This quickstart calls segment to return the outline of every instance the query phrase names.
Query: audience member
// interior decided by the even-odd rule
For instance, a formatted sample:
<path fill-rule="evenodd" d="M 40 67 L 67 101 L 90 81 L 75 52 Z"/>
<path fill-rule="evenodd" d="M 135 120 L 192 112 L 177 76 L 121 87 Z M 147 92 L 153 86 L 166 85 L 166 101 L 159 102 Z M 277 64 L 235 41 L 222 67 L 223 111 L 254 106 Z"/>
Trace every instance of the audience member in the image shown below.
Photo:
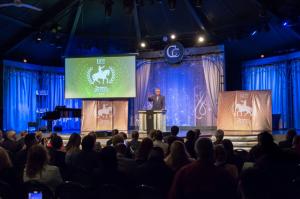
<path fill-rule="evenodd" d="M 171 135 L 166 138 L 166 141 L 169 146 L 169 148 L 174 141 L 179 141 L 184 142 L 184 140 L 182 138 L 178 137 L 179 131 L 179 127 L 177 126 L 172 126 L 171 129 Z"/>
<path fill-rule="evenodd" d="M 113 137 L 119 134 L 119 133 L 118 129 L 113 129 L 112 132 L 112 136 L 111 134 L 112 138 L 110 138 L 106 143 L 106 146 L 110 146 L 114 143 L 112 143 L 112 139 Z"/>
<path fill-rule="evenodd" d="M 201 133 L 200 129 L 197 128 L 193 130 L 195 133 L 196 140 L 200 137 Z"/>
<path fill-rule="evenodd" d="M 199 136 L 196 135 L 199 134 L 195 132 L 197 131 L 189 130 L 186 135 L 187 142 L 186 140 L 185 145 L 185 146 L 187 150 L 187 151 L 190 155 L 192 158 L 196 158 L 196 154 L 194 148 L 195 143 Z"/>
<path fill-rule="evenodd" d="M 45 184 L 54 191 L 58 185 L 62 183 L 63 182 L 58 167 L 54 166 L 48 164 L 48 160 L 49 160 L 47 151 L 45 147 L 41 145 L 34 145 L 29 149 L 28 156 L 23 178 L 25 182 L 31 180 L 36 180 L 41 182 Z"/>
<path fill-rule="evenodd" d="M 127 148 L 125 144 L 121 143 L 120 143 L 115 146 L 115 147 L 117 154 L 118 167 L 119 171 L 120 171 L 127 174 L 132 174 L 135 170 L 137 166 L 137 165 L 136 161 L 132 159 L 127 157 Z"/>
<path fill-rule="evenodd" d="M 27 131 L 21 131 L 20 134 L 20 138 L 17 140 L 19 145 L 20 145 L 21 149 L 24 145 L 24 141 L 25 137 L 28 133 Z"/>
<path fill-rule="evenodd" d="M 27 134 L 24 139 L 24 142 L 25 148 L 20 151 L 16 154 L 15 162 L 15 166 L 18 168 L 23 169 L 25 166 L 27 159 L 28 152 L 31 147 L 37 143 L 35 136 L 32 132 L 31 134 Z"/>
<path fill-rule="evenodd" d="M 75 166 L 75 161 L 76 157 L 80 152 L 81 136 L 77 133 L 72 133 L 66 146 L 65 149 L 66 150 L 65 161 L 68 166 Z"/>
<path fill-rule="evenodd" d="M 224 139 L 222 142 L 222 144 L 225 150 L 226 154 L 226 163 L 235 165 L 240 173 L 241 169 L 242 170 L 244 163 L 244 162 L 243 158 L 240 157 L 234 153 L 234 147 L 232 141 L 228 139 Z"/>
<path fill-rule="evenodd" d="M 2 130 L 0 130 L 0 146 L 4 140 L 4 134 Z"/>
<path fill-rule="evenodd" d="M 142 184 L 154 187 L 155 188 L 161 192 L 161 193 L 166 194 L 171 184 L 173 176 L 173 173 L 169 167 L 165 164 L 164 159 L 164 154 L 163 150 L 159 147 L 153 147 L 150 152 L 149 155 L 148 160 L 139 166 L 136 171 L 136 180 L 139 185 Z"/>
<path fill-rule="evenodd" d="M 292 149 L 299 158 L 300 156 L 300 136 L 298 135 L 294 137 L 293 141 L 293 145 Z"/>
<path fill-rule="evenodd" d="M 54 136 L 53 135 L 50 141 L 51 147 L 49 150 L 49 154 L 50 158 L 49 160 L 49 164 L 52 165 L 59 167 L 61 170 L 63 172 L 62 170 L 65 169 L 66 164 L 65 163 L 65 157 L 66 153 L 64 152 L 63 145 L 63 141 L 61 137 L 57 135 Z"/>
<path fill-rule="evenodd" d="M 295 129 L 289 129 L 287 132 L 286 136 L 286 140 L 279 142 L 278 146 L 282 149 L 287 149 L 291 148 L 293 144 L 293 140 L 294 138 L 297 134 Z"/>
<path fill-rule="evenodd" d="M 141 142 L 139 140 L 139 132 L 137 131 L 133 131 L 131 135 L 132 135 L 132 139 L 129 143 L 128 141 L 128 147 L 132 155 L 133 154 L 135 156 L 140 147 Z"/>
<path fill-rule="evenodd" d="M 216 140 L 215 139 L 214 145 L 222 144 L 222 143 L 224 136 L 224 131 L 220 129 L 219 128 L 216 132 L 215 136 Z"/>
<path fill-rule="evenodd" d="M 137 164 L 141 164 L 145 162 L 146 161 L 151 150 L 153 146 L 153 141 L 149 138 L 144 138 L 141 143 L 140 147 L 135 158 L 137 163 Z"/>
<path fill-rule="evenodd" d="M 227 155 L 223 145 L 215 145 L 214 152 L 215 150 L 215 165 L 218 167 L 225 169 L 233 178 L 237 179 L 238 177 L 238 171 L 237 167 L 233 164 L 229 164 L 227 161 Z"/>
<path fill-rule="evenodd" d="M 163 135 L 161 131 L 159 130 L 157 130 L 154 135 L 154 139 L 153 144 L 154 147 L 158 147 L 162 148 L 162 149 L 164 152 L 164 154 L 167 154 L 168 150 L 168 144 L 164 143 L 163 140 Z"/>
<path fill-rule="evenodd" d="M 176 171 L 183 167 L 184 166 L 192 162 L 194 160 L 192 159 L 191 159 L 187 151 L 186 150 L 185 146 L 182 142 L 178 141 L 174 141 L 176 142 L 173 142 L 170 148 L 170 153 L 165 159 L 166 164 L 174 171 Z"/>
<path fill-rule="evenodd" d="M 95 150 L 96 152 L 100 152 L 102 148 L 101 143 L 99 142 L 97 142 L 97 136 L 96 132 L 89 132 L 88 135 L 93 136 L 96 141 L 95 144 Z"/>
<path fill-rule="evenodd" d="M 220 168 L 217 168 L 214 164 L 214 153 L 213 144 L 211 140 L 207 138 L 199 138 L 196 142 L 195 147 L 198 160 L 182 168 L 177 172 L 170 191 L 169 196 L 170 199 L 191 199 L 197 197 L 205 199 L 211 199 L 228 198 L 232 199 L 236 198 L 236 184 L 234 179 L 227 172 Z"/>
<path fill-rule="evenodd" d="M 12 130 L 11 130 L 7 132 L 6 131 L 6 136 L 5 140 L 1 144 L 4 149 L 5 147 L 5 149 L 13 154 L 14 154 L 23 148 L 22 147 L 16 140 L 17 140 L 16 136 L 16 132 Z"/>
<path fill-rule="evenodd" d="M 113 136 L 112 141 L 112 146 L 116 146 L 118 144 L 123 143 L 124 145 L 124 137 L 120 134 L 116 134 L 118 135 Z"/>

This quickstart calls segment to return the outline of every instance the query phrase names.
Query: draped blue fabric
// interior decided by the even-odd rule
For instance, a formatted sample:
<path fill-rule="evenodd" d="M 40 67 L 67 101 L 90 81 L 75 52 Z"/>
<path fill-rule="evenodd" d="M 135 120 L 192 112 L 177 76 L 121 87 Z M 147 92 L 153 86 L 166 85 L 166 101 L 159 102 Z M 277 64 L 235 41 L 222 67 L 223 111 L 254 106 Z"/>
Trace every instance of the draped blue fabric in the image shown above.
<path fill-rule="evenodd" d="M 281 114 L 282 124 L 282 128 L 289 126 L 289 122 L 287 105 L 288 99 L 287 92 L 288 92 L 286 64 L 284 63 L 275 63 L 277 64 L 269 65 L 247 67 L 244 69 L 243 82 L 243 86 L 245 90 L 272 90 L 272 114 Z"/>
<path fill-rule="evenodd" d="M 72 99 L 68 100 L 64 100 L 64 76 L 62 73 L 39 71 L 34 69 L 30 70 L 27 66 L 22 69 L 19 63 L 17 67 L 5 67 L 4 84 L 4 130 L 13 129 L 17 131 L 27 130 L 27 126 L 28 122 L 37 122 L 42 125 L 46 125 L 45 121 L 41 121 L 40 117 L 43 116 L 37 112 L 41 109 L 48 111 L 54 111 L 55 106 L 64 105 L 70 108 L 81 108 L 81 100 Z M 64 118 L 54 122 L 53 125 L 61 125 L 64 130 L 80 130 L 80 119 Z M 36 95 L 38 90 L 46 90 L 48 94 L 43 96 Z"/>
<path fill-rule="evenodd" d="M 292 96 L 293 102 L 293 119 L 294 127 L 298 129 L 300 129 L 300 60 L 295 60 L 291 62 L 292 72 L 292 78 L 293 98 Z"/>

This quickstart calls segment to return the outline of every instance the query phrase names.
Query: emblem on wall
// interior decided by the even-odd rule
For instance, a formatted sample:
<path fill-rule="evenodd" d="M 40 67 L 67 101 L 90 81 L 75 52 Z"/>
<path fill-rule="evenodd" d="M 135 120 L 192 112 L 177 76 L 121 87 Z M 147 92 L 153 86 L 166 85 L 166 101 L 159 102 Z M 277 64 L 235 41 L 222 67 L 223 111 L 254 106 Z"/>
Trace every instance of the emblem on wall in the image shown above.
<path fill-rule="evenodd" d="M 183 58 L 184 52 L 184 48 L 182 44 L 178 42 L 174 42 L 176 43 L 172 43 L 166 46 L 164 50 L 164 55 L 166 62 L 170 63 L 171 64 L 175 64 L 181 62 Z"/>

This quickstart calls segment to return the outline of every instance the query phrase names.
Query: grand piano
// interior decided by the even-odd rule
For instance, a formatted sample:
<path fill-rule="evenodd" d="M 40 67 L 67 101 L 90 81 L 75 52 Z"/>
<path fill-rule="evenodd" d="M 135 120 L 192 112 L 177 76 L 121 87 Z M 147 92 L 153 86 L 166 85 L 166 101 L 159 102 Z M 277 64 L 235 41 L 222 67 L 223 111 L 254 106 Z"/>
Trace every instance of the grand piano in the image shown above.
<path fill-rule="evenodd" d="M 52 131 L 52 122 L 61 118 L 81 118 L 81 109 L 75 108 L 66 108 L 66 106 L 56 106 L 54 111 L 45 112 L 45 113 L 42 117 L 42 119 L 47 121 L 47 129 L 48 131 Z"/>

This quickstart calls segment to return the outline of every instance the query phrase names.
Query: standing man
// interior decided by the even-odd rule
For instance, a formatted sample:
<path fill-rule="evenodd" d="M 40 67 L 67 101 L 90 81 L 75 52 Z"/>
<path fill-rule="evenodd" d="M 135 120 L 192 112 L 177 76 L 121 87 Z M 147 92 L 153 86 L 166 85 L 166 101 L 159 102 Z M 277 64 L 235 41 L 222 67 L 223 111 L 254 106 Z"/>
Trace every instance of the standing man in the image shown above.
<path fill-rule="evenodd" d="M 148 101 L 152 102 L 152 110 L 164 110 L 165 108 L 165 97 L 161 95 L 160 89 L 158 88 L 156 88 L 155 91 L 155 95 L 148 97 Z"/>

